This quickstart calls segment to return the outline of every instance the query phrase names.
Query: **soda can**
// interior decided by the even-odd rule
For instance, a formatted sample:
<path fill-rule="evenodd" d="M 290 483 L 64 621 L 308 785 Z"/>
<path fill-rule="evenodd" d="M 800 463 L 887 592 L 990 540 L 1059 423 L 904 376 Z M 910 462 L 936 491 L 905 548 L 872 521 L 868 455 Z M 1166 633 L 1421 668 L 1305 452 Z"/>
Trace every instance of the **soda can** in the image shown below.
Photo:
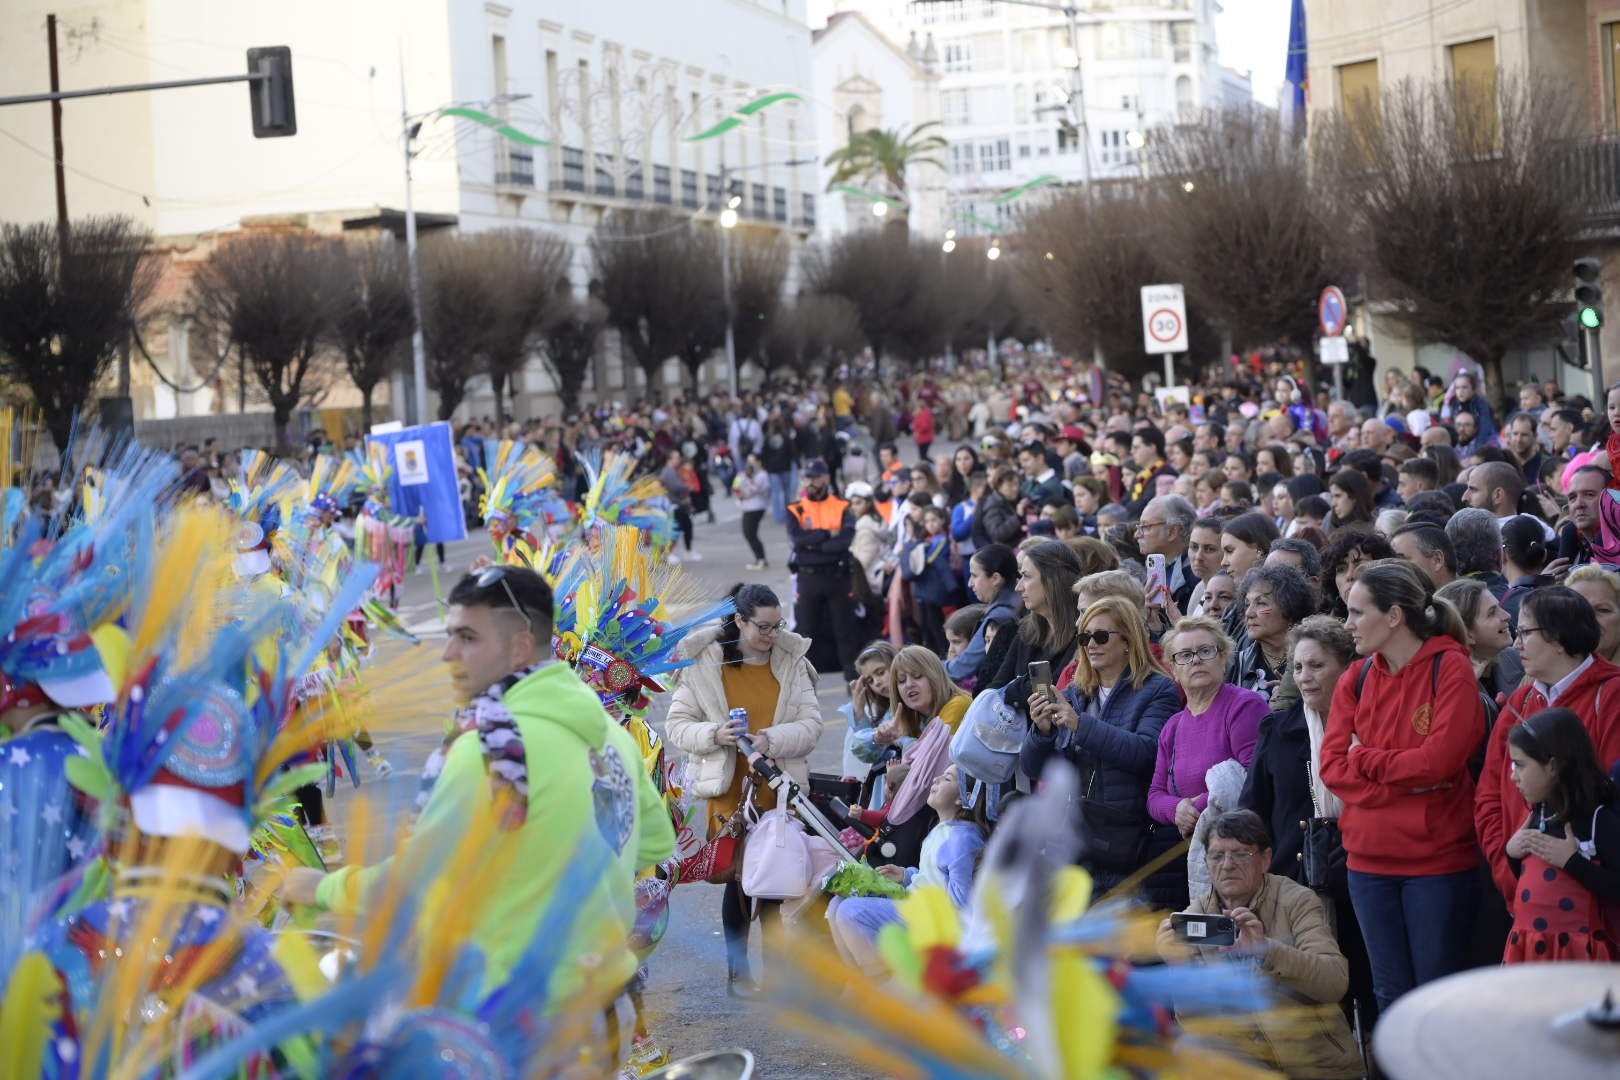
<path fill-rule="evenodd" d="M 728 718 L 730 726 L 746 732 L 748 728 L 749 711 L 745 708 L 732 708 L 728 714 Z"/>

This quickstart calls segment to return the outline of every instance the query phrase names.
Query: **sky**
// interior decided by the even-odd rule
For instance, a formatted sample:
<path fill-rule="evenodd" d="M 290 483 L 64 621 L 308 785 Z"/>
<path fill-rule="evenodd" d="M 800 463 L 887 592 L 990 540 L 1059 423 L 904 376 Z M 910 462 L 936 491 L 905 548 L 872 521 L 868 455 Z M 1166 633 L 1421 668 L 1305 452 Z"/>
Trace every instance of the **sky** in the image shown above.
<path fill-rule="evenodd" d="M 1254 95 L 1258 102 L 1267 105 L 1277 105 L 1277 89 L 1284 81 L 1291 0 L 1219 0 L 1222 11 L 1216 18 L 1216 37 L 1220 63 L 1241 72 L 1252 71 Z"/>

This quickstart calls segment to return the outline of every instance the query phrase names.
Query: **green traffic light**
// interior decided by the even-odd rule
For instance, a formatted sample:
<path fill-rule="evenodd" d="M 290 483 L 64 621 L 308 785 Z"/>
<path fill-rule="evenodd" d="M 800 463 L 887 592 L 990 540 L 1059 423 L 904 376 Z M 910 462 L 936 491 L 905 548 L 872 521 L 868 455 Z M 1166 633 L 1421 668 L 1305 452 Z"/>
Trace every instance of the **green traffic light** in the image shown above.
<path fill-rule="evenodd" d="M 1588 329 L 1598 329 L 1602 324 L 1602 314 L 1596 307 L 1581 307 L 1578 317 L 1582 326 Z"/>

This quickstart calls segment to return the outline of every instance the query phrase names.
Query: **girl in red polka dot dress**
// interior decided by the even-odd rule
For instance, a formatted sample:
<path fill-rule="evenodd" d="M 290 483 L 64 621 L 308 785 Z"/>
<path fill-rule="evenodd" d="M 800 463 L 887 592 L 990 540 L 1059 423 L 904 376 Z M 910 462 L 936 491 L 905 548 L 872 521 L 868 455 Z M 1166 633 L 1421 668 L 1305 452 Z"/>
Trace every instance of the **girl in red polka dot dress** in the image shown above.
<path fill-rule="evenodd" d="M 1504 953 L 1504 963 L 1555 961 L 1609 961 L 1617 959 L 1615 914 L 1620 914 L 1620 791 L 1599 765 L 1591 738 L 1579 717 L 1569 709 L 1555 708 L 1537 713 L 1513 728 L 1507 736 L 1513 779 L 1532 809 L 1522 827 L 1507 841 L 1506 852 L 1519 870 L 1514 922 Z"/>

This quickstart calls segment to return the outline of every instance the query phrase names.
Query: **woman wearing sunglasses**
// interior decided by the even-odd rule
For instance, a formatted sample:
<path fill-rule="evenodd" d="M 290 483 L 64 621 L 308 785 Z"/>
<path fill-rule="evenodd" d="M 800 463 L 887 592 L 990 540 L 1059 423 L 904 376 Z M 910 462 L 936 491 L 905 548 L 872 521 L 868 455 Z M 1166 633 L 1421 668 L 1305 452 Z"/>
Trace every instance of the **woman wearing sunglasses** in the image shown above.
<path fill-rule="evenodd" d="M 1246 771 L 1251 763 L 1261 722 L 1269 710 L 1265 697 L 1223 679 L 1235 647 L 1220 622 L 1204 615 L 1181 618 L 1163 640 L 1164 655 L 1171 661 L 1173 675 L 1185 696 L 1186 706 L 1167 720 L 1159 735 L 1153 776 L 1148 795 L 1148 810 L 1163 836 L 1189 838 L 1210 799 L 1206 775 L 1213 766 L 1235 759 Z M 1184 866 L 1178 909 L 1187 902 Z"/>
<path fill-rule="evenodd" d="M 1086 605 L 1078 622 L 1079 651 L 1074 682 L 1053 700 L 1037 693 L 1030 697 L 1030 723 L 1020 755 L 1020 770 L 1037 781 L 1053 756 L 1069 761 L 1079 772 L 1087 842 L 1082 861 L 1093 876 L 1098 895 L 1116 886 L 1146 860 L 1152 824 L 1145 805 L 1161 728 L 1182 705 L 1175 685 L 1153 658 L 1140 605 L 1120 596 L 1104 596 Z M 1151 902 L 1158 901 L 1152 880 L 1147 884 Z"/>
<path fill-rule="evenodd" d="M 808 757 L 820 738 L 823 725 L 816 690 L 816 676 L 807 659 L 809 639 L 785 629 L 780 601 L 768 587 L 755 584 L 734 587 L 735 614 L 725 617 L 717 630 L 692 635 L 682 650 L 696 661 L 680 672 L 669 707 L 666 732 L 669 743 L 688 755 L 687 789 L 697 798 L 706 798 L 710 839 L 717 833 L 741 806 L 748 767 L 736 743 L 739 735 L 749 735 L 756 750 L 773 760 L 802 786 L 808 787 Z M 749 996 L 758 991 L 749 974 L 748 953 L 749 900 L 735 880 L 726 885 L 722 905 L 722 924 L 727 945 L 728 991 L 734 996 Z M 775 790 L 758 785 L 753 792 L 753 806 L 762 811 L 775 807 Z M 747 709 L 747 721 L 733 724 L 731 710 Z M 777 903 L 760 901 L 773 917 Z"/>

